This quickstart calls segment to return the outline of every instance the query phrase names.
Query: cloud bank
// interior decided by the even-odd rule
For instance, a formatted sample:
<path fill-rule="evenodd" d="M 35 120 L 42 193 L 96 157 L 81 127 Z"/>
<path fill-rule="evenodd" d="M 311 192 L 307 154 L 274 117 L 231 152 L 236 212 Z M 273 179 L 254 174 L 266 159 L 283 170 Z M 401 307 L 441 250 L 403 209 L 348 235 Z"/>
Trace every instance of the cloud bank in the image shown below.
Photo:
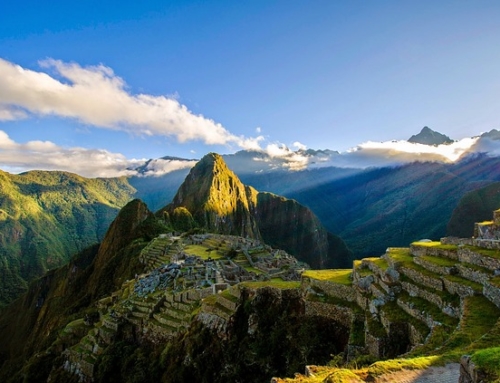
<path fill-rule="evenodd" d="M 299 143 L 294 143 L 293 146 L 300 149 L 295 151 L 282 144 L 270 144 L 256 152 L 260 155 L 254 157 L 254 161 L 264 163 L 263 170 L 287 169 L 296 171 L 314 168 L 330 167 L 353 168 L 384 167 L 419 161 L 434 161 L 446 163 L 453 163 L 468 153 L 485 152 L 494 155 L 500 155 L 500 142 L 482 138 L 476 137 L 459 140 L 447 145 L 430 146 L 406 141 L 368 142 L 363 143 L 343 153 L 329 150 L 306 150 L 305 146 Z"/>
<path fill-rule="evenodd" d="M 102 149 L 64 148 L 48 141 L 31 141 L 21 144 L 14 141 L 4 132 L 0 130 L 0 163 L 4 170 L 15 173 L 36 169 L 41 170 L 60 170 L 75 173 L 87 177 L 113 177 L 141 175 L 148 176 L 160 176 L 173 171 L 192 167 L 197 161 L 186 161 L 157 159 L 149 162 L 145 159 L 128 159 L 120 153 L 113 153 Z M 138 168 L 144 167 L 143 172 L 139 173 Z"/>
<path fill-rule="evenodd" d="M 175 137 L 179 142 L 198 140 L 210 145 L 234 145 L 243 149 L 256 149 L 263 137 L 248 138 L 232 134 L 220 124 L 201 115 L 194 115 L 186 106 L 181 104 L 174 98 L 144 94 L 132 94 L 127 91 L 126 83 L 119 77 L 115 75 L 112 69 L 103 65 L 83 67 L 75 63 L 66 63 L 58 60 L 48 59 L 40 62 L 40 66 L 48 72 L 54 72 L 56 76 L 23 68 L 4 59 L 0 59 L 0 122 L 36 116 L 54 116 L 73 119 L 98 128 L 125 131 L 135 135 Z"/>

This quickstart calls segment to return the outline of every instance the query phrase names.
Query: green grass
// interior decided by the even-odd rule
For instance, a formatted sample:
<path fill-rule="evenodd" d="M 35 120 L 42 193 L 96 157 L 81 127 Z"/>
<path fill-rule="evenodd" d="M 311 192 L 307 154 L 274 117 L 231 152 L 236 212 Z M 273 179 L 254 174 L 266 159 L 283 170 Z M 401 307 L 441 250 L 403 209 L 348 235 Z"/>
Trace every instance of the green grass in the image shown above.
<path fill-rule="evenodd" d="M 472 288 L 476 293 L 481 294 L 483 290 L 483 286 L 480 284 L 476 282 L 471 281 L 465 278 L 455 275 L 444 275 L 443 278 L 452 282 L 453 282 Z"/>
<path fill-rule="evenodd" d="M 450 317 L 442 312 L 437 306 L 430 302 L 422 298 L 418 297 L 412 297 L 403 291 L 400 295 L 401 300 L 408 303 L 413 304 L 413 306 L 426 313 L 430 315 L 434 321 L 437 321 L 447 326 L 452 330 L 456 327 L 458 323 L 458 319 Z"/>
<path fill-rule="evenodd" d="M 442 257 L 431 256 L 427 255 L 425 255 L 418 257 L 421 259 L 438 266 L 445 267 L 452 267 L 456 265 L 457 261 L 452 260 L 448 258 Z"/>
<path fill-rule="evenodd" d="M 490 249 L 485 249 L 480 247 L 470 246 L 465 246 L 466 248 L 475 253 L 496 259 L 500 259 L 500 250 Z"/>
<path fill-rule="evenodd" d="M 383 270 L 386 270 L 389 266 L 386 260 L 382 258 L 378 257 L 371 257 L 369 258 L 364 258 L 363 260 L 374 264 L 378 267 Z"/>
<path fill-rule="evenodd" d="M 391 323 L 407 323 L 412 324 L 415 329 L 421 334 L 425 337 L 429 333 L 429 329 L 426 324 L 419 320 L 406 313 L 403 309 L 399 307 L 395 301 L 390 301 L 381 307 L 381 311 L 384 313 Z"/>
<path fill-rule="evenodd" d="M 500 381 L 500 347 L 494 347 L 476 351 L 472 356 L 472 361 L 480 368 L 485 370 L 489 375 L 493 376 L 496 382 Z"/>
<path fill-rule="evenodd" d="M 199 256 L 200 257 L 204 260 L 208 259 L 210 257 L 215 260 L 224 258 L 220 253 L 215 250 L 207 251 L 209 249 L 207 246 L 199 245 L 188 245 L 183 249 L 186 254 Z"/>
<path fill-rule="evenodd" d="M 457 245 L 447 244 L 442 244 L 442 243 L 438 241 L 424 242 L 420 242 L 416 241 L 418 242 L 413 242 L 411 245 L 422 247 L 429 247 L 436 248 L 444 250 L 457 250 L 458 246 Z"/>
<path fill-rule="evenodd" d="M 393 359 L 385 361 L 379 361 L 374 363 L 367 368 L 369 374 L 373 376 L 379 376 L 384 374 L 402 370 L 405 369 L 412 370 L 425 369 L 429 367 L 434 365 L 438 365 L 442 364 L 442 359 L 438 356 L 423 356 L 425 357 L 420 357 L 404 359 Z"/>
<path fill-rule="evenodd" d="M 410 252 L 410 248 L 389 248 L 388 252 L 387 253 L 390 258 L 399 265 L 404 266 L 408 264 L 413 264 L 413 257 Z"/>
<path fill-rule="evenodd" d="M 262 287 L 273 287 L 283 289 L 295 289 L 300 288 L 300 281 L 284 281 L 280 278 L 276 278 L 269 281 L 254 281 L 248 282 L 250 281 L 240 283 L 240 286 L 248 287 L 254 289 Z"/>
<path fill-rule="evenodd" d="M 304 277 L 310 278 L 315 280 L 328 281 L 339 284 L 346 285 L 352 285 L 352 280 L 351 276 L 353 271 L 350 269 L 326 269 L 324 270 L 307 270 L 301 275 Z"/>

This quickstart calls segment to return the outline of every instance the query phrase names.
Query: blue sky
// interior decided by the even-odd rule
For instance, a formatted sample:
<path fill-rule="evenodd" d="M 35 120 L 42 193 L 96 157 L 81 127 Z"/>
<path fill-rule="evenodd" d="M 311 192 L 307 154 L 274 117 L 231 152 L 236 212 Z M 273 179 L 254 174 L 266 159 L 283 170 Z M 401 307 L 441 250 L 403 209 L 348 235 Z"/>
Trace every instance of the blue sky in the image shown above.
<path fill-rule="evenodd" d="M 459 140 L 500 126 L 500 3 L 496 1 L 180 1 L 101 1 L 2 2 L 0 13 L 0 152 L 0 169 L 23 170 L 45 162 L 36 154 L 54 152 L 53 164 L 45 164 L 47 168 L 57 168 L 57 160 L 69 162 L 106 160 L 127 162 L 132 159 L 155 158 L 167 155 L 197 159 L 210 150 L 228 154 L 244 148 L 286 145 L 293 149 L 303 147 L 345 151 L 363 142 L 407 139 L 426 125 Z"/>

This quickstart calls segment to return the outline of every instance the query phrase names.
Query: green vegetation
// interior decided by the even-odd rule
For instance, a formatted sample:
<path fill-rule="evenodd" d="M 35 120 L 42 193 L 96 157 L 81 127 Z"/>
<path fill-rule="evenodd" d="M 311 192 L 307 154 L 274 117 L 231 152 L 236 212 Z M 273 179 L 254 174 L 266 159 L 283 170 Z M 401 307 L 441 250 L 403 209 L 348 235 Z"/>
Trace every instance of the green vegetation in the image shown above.
<path fill-rule="evenodd" d="M 202 245 L 188 245 L 184 248 L 184 252 L 189 255 L 195 255 L 200 257 L 205 260 L 209 258 L 213 259 L 213 260 L 225 258 L 225 257 L 216 250 L 206 246 Z"/>
<path fill-rule="evenodd" d="M 413 257 L 410 252 L 410 248 L 396 248 L 392 247 L 388 249 L 387 254 L 389 258 L 393 260 L 396 264 L 397 265 L 403 266 L 407 266 L 409 264 L 413 264 Z"/>
<path fill-rule="evenodd" d="M 325 269 L 321 270 L 307 270 L 301 275 L 304 277 L 324 281 L 328 281 L 333 282 L 339 284 L 348 285 L 352 284 L 352 271 L 348 269 Z"/>
<path fill-rule="evenodd" d="M 457 261 L 444 257 L 440 257 L 424 255 L 420 257 L 421 259 L 435 265 L 445 267 L 452 267 L 456 265 Z"/>
<path fill-rule="evenodd" d="M 48 270 L 60 266 L 68 261 L 71 256 L 89 246 L 101 241 L 107 229 L 119 210 L 131 199 L 135 191 L 125 178 L 105 179 L 101 178 L 89 179 L 65 172 L 54 172 L 32 171 L 18 175 L 14 175 L 0 171 L 0 290 L 0 306 L 10 301 L 26 290 L 28 282 L 42 275 Z"/>
<path fill-rule="evenodd" d="M 478 367 L 485 370 L 490 376 L 494 377 L 496 383 L 500 381 L 500 347 L 493 347 L 485 349 L 476 351 L 472 356 L 472 360 L 476 365 Z"/>
<path fill-rule="evenodd" d="M 500 250 L 488 249 L 472 246 L 465 246 L 466 248 L 475 253 L 486 256 L 491 258 L 500 259 Z"/>
<path fill-rule="evenodd" d="M 274 278 L 270 281 L 266 281 L 244 282 L 240 283 L 241 286 L 250 288 L 255 289 L 263 287 L 273 287 L 281 289 L 296 289 L 300 288 L 300 281 L 284 281 L 279 278 Z"/>
<path fill-rule="evenodd" d="M 422 247 L 428 247 L 435 248 L 443 250 L 449 250 L 454 251 L 452 250 L 456 250 L 459 248 L 455 245 L 447 244 L 440 244 L 442 243 L 438 241 L 424 242 L 420 242 L 416 241 L 418 242 L 413 242 L 412 245 Z"/>

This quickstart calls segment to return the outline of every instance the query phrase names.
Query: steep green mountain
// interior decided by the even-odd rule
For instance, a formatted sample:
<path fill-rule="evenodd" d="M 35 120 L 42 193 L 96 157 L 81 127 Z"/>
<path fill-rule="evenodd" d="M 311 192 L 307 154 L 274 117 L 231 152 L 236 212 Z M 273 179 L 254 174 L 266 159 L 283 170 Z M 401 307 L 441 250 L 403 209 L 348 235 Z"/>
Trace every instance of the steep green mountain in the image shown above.
<path fill-rule="evenodd" d="M 16 175 L 0 171 L 0 305 L 5 304 L 26 289 L 28 281 L 42 275 L 49 269 L 62 265 L 74 254 L 92 244 L 99 242 L 119 210 L 136 192 L 129 184 L 126 178 L 106 179 L 87 179 L 71 173 L 34 171 Z"/>
<path fill-rule="evenodd" d="M 158 213 L 182 230 L 192 228 L 185 223 L 192 220 L 192 227 L 201 227 L 209 231 L 265 240 L 270 245 L 284 249 L 291 254 L 317 268 L 334 267 L 350 264 L 352 256 L 341 239 L 327 232 L 313 213 L 308 209 L 294 201 L 268 193 L 260 193 L 251 187 L 243 185 L 239 179 L 226 165 L 221 156 L 212 153 L 207 155 L 192 168 L 184 183 L 180 187 L 172 202 Z"/>
<path fill-rule="evenodd" d="M 124 207 L 111 225 L 101 244 L 90 247 L 81 252 L 66 265 L 48 272 L 45 276 L 31 283 L 27 292 L 0 312 L 0 361 L 1 366 L 0 373 L 4 381 L 17 373 L 20 365 L 25 365 L 25 369 L 21 374 L 20 381 L 37 381 L 37 374 L 48 374 L 51 366 L 44 366 L 45 360 L 52 359 L 61 351 L 65 341 L 57 342 L 57 330 L 71 321 L 78 312 L 78 317 L 88 315 L 92 318 L 96 313 L 94 302 L 105 294 L 109 294 L 126 280 L 142 269 L 139 263 L 139 252 L 152 238 L 164 230 L 143 202 L 134 199 Z M 28 358 L 52 345 L 42 357 L 34 356 L 30 363 L 26 364 Z M 35 367 L 30 369 L 33 363 Z"/>
<path fill-rule="evenodd" d="M 408 140 L 408 142 L 417 143 L 428 145 L 434 145 L 449 144 L 454 141 L 445 135 L 435 131 L 425 126 L 421 131 L 421 132 L 416 135 L 412 135 Z"/>
<path fill-rule="evenodd" d="M 473 235 L 474 225 L 475 222 L 481 222 L 489 220 L 491 216 L 491 212 L 500 206 L 500 182 L 495 182 L 485 187 L 469 192 L 462 197 L 453 212 L 447 226 L 447 234 L 451 236 L 464 237 L 470 237 Z"/>

